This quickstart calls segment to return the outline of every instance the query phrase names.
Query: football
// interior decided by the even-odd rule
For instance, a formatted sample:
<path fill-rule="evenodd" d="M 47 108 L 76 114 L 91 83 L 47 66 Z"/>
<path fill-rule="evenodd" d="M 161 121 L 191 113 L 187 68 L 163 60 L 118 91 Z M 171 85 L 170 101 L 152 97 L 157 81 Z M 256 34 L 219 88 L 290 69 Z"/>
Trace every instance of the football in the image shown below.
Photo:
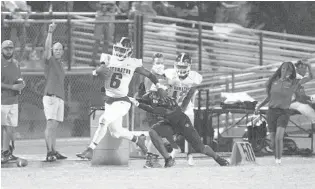
<path fill-rule="evenodd" d="M 103 65 L 100 66 L 100 67 L 96 69 L 96 73 L 97 75 L 101 75 L 105 77 L 106 79 L 109 75 L 110 77 L 110 70 L 107 66 Z"/>
<path fill-rule="evenodd" d="M 26 159 L 18 158 L 16 162 L 17 166 L 20 167 L 24 167 L 28 165 L 28 161 Z"/>

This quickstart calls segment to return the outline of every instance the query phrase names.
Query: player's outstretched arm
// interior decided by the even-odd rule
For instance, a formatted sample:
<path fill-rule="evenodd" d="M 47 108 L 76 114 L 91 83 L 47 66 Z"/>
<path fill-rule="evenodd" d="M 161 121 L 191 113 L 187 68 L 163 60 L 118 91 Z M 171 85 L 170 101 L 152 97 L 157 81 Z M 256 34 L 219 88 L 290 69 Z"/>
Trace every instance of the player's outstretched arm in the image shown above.
<path fill-rule="evenodd" d="M 159 107 L 154 107 L 154 108 L 148 104 L 147 105 L 145 100 L 139 99 L 137 100 L 131 97 L 129 97 L 129 98 L 133 105 L 134 105 L 145 111 L 149 112 L 150 113 L 162 115 L 165 115 L 167 111 L 165 108 Z"/>
<path fill-rule="evenodd" d="M 154 83 L 156 86 L 160 95 L 165 96 L 167 96 L 167 94 L 165 90 L 167 89 L 167 87 L 160 84 L 158 81 L 157 77 L 148 70 L 143 67 L 139 67 L 134 71 L 150 79 L 152 83 Z"/>

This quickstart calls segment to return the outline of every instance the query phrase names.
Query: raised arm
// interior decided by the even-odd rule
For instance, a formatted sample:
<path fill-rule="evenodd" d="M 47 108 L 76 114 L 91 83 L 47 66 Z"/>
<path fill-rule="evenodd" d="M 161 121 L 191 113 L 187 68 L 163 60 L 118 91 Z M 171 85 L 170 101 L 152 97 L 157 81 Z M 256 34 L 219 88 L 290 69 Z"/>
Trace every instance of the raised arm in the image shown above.
<path fill-rule="evenodd" d="M 163 96 L 167 96 L 167 94 L 165 90 L 166 90 L 166 86 L 161 85 L 158 81 L 157 77 L 149 71 L 143 67 L 139 67 L 134 71 L 150 79 L 152 83 L 154 83 L 156 86 L 158 90 L 159 94 L 161 94 Z"/>
<path fill-rule="evenodd" d="M 312 71 L 311 64 L 307 64 L 308 70 L 309 73 L 307 77 L 303 77 L 299 82 L 300 85 L 302 85 L 306 83 L 314 78 L 313 75 Z"/>
<path fill-rule="evenodd" d="M 148 70 L 143 67 L 139 67 L 134 71 L 148 78 L 149 80 L 150 78 L 150 81 L 156 85 L 158 82 L 158 80 L 154 74 L 153 74 Z"/>
<path fill-rule="evenodd" d="M 52 34 L 56 27 L 56 24 L 54 23 L 50 24 L 49 27 L 47 37 L 45 43 L 44 57 L 46 60 L 50 59 L 50 58 L 52 55 Z"/>
<path fill-rule="evenodd" d="M 144 99 L 141 98 L 135 99 L 131 97 L 129 97 L 129 99 L 133 105 L 134 105 L 140 108 L 141 109 L 150 113 L 162 115 L 166 115 L 167 113 L 167 109 L 166 109 L 162 107 L 155 107 L 153 108 L 152 106 L 148 105 L 148 102 Z"/>
<path fill-rule="evenodd" d="M 165 108 L 161 107 L 156 107 L 154 108 L 148 105 L 143 103 L 139 103 L 138 107 L 150 113 L 161 115 L 166 115 L 167 110 Z"/>

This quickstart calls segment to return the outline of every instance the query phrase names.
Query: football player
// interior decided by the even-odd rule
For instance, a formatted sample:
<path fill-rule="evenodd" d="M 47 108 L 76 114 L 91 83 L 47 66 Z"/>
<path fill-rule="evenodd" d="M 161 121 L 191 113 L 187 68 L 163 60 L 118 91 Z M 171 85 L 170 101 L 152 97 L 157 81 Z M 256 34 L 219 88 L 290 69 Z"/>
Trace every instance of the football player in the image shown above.
<path fill-rule="evenodd" d="M 155 75 L 159 81 L 160 82 L 164 80 L 165 78 L 164 69 L 165 71 L 164 59 L 163 54 L 159 53 L 155 53 L 152 58 L 153 64 L 151 69 L 151 73 Z M 155 85 L 152 85 L 152 82 L 147 78 L 146 77 L 144 81 L 145 89 L 146 91 L 151 90 L 157 91 Z"/>
<path fill-rule="evenodd" d="M 165 76 L 169 87 L 168 90 L 168 96 L 172 96 L 176 101 L 185 113 L 189 118 L 192 124 L 194 121 L 194 101 L 197 89 L 195 87 L 201 83 L 203 78 L 198 72 L 191 70 L 192 60 L 191 56 L 186 53 L 182 53 L 177 56 L 173 69 L 169 69 L 165 70 Z M 191 148 L 189 147 L 187 157 L 189 165 L 194 165 L 193 158 L 191 152 Z M 174 158 L 176 154 L 180 150 L 175 148 L 172 152 L 172 157 Z M 186 141 L 185 142 L 185 147 L 189 146 Z"/>
<path fill-rule="evenodd" d="M 135 136 L 128 130 L 122 127 L 122 119 L 129 111 L 131 104 L 127 95 L 129 91 L 129 84 L 135 72 L 149 78 L 154 83 L 160 96 L 166 95 L 164 90 L 161 88 L 164 86 L 159 83 L 155 75 L 143 67 L 141 59 L 131 58 L 132 52 L 132 43 L 129 38 L 123 37 L 119 42 L 114 45 L 112 55 L 102 53 L 100 61 L 102 65 L 92 73 L 95 75 L 102 75 L 105 80 L 105 87 L 106 95 L 108 98 L 105 103 L 105 112 L 99 119 L 99 125 L 90 144 L 85 151 L 76 155 L 79 157 L 85 159 L 91 160 L 92 158 L 93 151 L 105 135 L 108 129 L 113 137 L 127 139 L 137 144 L 145 154 L 147 151 L 145 144 L 145 136 Z"/>
<path fill-rule="evenodd" d="M 130 101 L 136 106 L 148 112 L 163 116 L 164 120 L 161 121 L 152 126 L 149 132 L 150 137 L 153 144 L 160 153 L 165 159 L 165 163 L 164 167 L 172 167 L 175 163 L 174 159 L 168 152 L 164 144 L 162 137 L 172 141 L 173 135 L 178 134 L 182 135 L 192 146 L 194 150 L 198 153 L 202 153 L 213 158 L 220 166 L 225 166 L 229 165 L 229 162 L 215 153 L 210 146 L 202 144 L 201 139 L 198 133 L 194 128 L 191 122 L 189 117 L 183 112 L 181 107 L 177 103 L 175 99 L 171 97 L 160 98 L 156 91 L 151 91 L 139 99 L 130 98 Z"/>
<path fill-rule="evenodd" d="M 153 65 L 152 63 L 151 73 L 155 75 L 158 79 L 161 84 L 165 84 L 165 76 L 164 72 L 165 68 L 164 63 L 164 59 L 163 54 L 159 53 L 154 53 L 153 58 L 152 56 Z M 147 160 L 144 166 L 144 168 L 155 168 L 160 167 L 159 161 L 157 152 L 152 143 L 152 141 L 151 141 L 147 144 L 148 148 Z M 152 82 L 147 78 L 145 78 L 144 83 L 140 85 L 139 89 L 142 89 L 138 92 L 141 93 L 140 97 L 144 94 L 149 91 L 157 91 L 156 86 L 152 84 Z M 146 119 L 148 120 L 149 126 L 151 126 L 163 119 L 159 116 L 156 115 L 149 112 L 146 112 Z"/>

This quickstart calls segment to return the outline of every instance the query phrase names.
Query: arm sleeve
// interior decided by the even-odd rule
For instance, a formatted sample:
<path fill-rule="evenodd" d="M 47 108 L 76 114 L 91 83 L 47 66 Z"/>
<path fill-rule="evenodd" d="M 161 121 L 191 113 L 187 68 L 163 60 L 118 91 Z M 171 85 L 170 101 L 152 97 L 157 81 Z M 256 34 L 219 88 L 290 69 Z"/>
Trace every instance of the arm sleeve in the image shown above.
<path fill-rule="evenodd" d="M 138 102 L 140 103 L 138 107 L 150 113 L 164 115 L 166 114 L 166 109 L 161 107 L 158 107 L 154 108 L 150 106 L 143 103 Z"/>

